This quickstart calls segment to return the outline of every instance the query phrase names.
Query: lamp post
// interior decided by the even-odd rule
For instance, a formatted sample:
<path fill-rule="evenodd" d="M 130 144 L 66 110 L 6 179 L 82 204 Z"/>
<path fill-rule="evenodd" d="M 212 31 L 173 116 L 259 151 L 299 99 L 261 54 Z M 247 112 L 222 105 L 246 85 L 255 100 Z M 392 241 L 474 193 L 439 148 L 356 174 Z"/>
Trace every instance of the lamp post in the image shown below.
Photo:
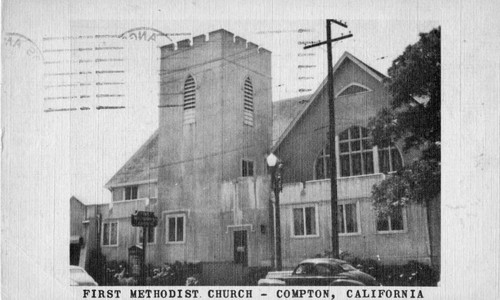
<path fill-rule="evenodd" d="M 278 271 L 282 270 L 281 240 L 280 211 L 280 204 L 279 195 L 282 190 L 282 169 L 283 165 L 275 155 L 271 153 L 266 159 L 268 167 L 270 168 L 271 174 L 271 185 L 274 193 L 275 199 L 275 212 L 274 216 L 275 230 L 275 238 L 276 260 L 276 268 Z"/>

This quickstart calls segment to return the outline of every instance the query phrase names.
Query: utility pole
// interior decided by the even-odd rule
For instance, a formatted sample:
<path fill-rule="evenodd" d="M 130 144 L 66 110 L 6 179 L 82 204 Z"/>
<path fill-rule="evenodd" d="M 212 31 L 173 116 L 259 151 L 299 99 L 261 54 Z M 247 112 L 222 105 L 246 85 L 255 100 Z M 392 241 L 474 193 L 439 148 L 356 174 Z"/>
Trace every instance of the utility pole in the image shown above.
<path fill-rule="evenodd" d="M 327 85 L 328 87 L 329 109 L 329 133 L 330 155 L 331 191 L 331 203 L 332 249 L 333 258 L 338 258 L 339 256 L 338 221 L 337 216 L 338 212 L 337 207 L 338 198 L 337 191 L 337 177 L 336 166 L 335 143 L 335 118 L 334 95 L 333 61 L 332 60 L 332 43 L 338 41 L 354 36 L 350 33 L 345 36 L 338 37 L 334 39 L 331 38 L 331 23 L 334 23 L 345 28 L 348 28 L 346 24 L 334 19 L 326 19 L 326 41 L 306 46 L 303 49 L 307 49 L 319 46 L 325 44 L 327 45 L 328 75 L 328 81 Z"/>

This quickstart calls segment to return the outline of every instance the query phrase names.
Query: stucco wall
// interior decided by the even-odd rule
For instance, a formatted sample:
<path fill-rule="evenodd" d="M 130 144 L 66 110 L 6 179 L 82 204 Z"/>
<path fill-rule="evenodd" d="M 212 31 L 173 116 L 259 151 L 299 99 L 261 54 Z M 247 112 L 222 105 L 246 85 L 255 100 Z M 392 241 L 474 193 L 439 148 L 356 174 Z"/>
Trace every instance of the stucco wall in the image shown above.
<path fill-rule="evenodd" d="M 167 214 L 181 213 L 187 216 L 186 241 L 181 244 L 163 244 L 157 256 L 159 260 L 202 261 L 233 261 L 232 230 L 246 229 L 250 247 L 249 264 L 260 265 L 271 256 L 265 241 L 269 235 L 261 236 L 259 224 L 268 223 L 267 207 L 252 207 L 250 201 L 263 201 L 250 196 L 258 190 L 259 197 L 269 198 L 267 193 L 263 192 L 262 177 L 267 171 L 263 161 L 270 142 L 272 125 L 270 52 L 233 35 L 226 31 L 220 30 L 209 34 L 208 39 L 204 36 L 193 37 L 193 46 L 187 41 L 177 42 L 177 49 L 167 46 L 162 49 L 160 106 L 167 106 L 160 109 L 158 204 L 163 219 Z M 183 124 L 183 84 L 190 74 L 196 82 L 196 98 L 195 123 Z M 243 125 L 243 85 L 248 76 L 253 84 L 254 126 Z M 242 159 L 254 160 L 254 176 L 246 179 L 240 178 Z M 241 188 L 248 184 L 254 187 L 233 198 L 229 192 L 233 186 Z M 165 235 L 163 227 L 159 234 Z M 227 207 L 228 202 L 236 206 Z"/>
<path fill-rule="evenodd" d="M 404 209 L 405 228 L 404 232 L 386 233 L 378 233 L 376 227 L 376 216 L 370 197 L 370 191 L 367 187 L 382 179 L 382 174 L 339 180 L 339 197 L 338 204 L 356 203 L 358 207 L 358 233 L 343 234 L 339 235 L 340 250 L 348 252 L 356 257 L 376 259 L 385 264 L 395 263 L 399 264 L 413 259 L 429 263 L 429 248 L 426 221 L 425 208 L 419 205 L 410 205 Z M 304 183 L 286 184 L 280 196 L 281 202 L 281 225 L 284 265 L 291 267 L 295 265 L 303 259 L 310 258 L 327 250 L 331 251 L 331 219 L 330 180 L 319 180 Z M 292 237 L 292 230 L 293 218 L 292 209 L 305 205 L 312 205 L 317 209 L 318 237 Z"/>
<path fill-rule="evenodd" d="M 303 116 L 282 142 L 276 151 L 277 156 L 285 162 L 284 182 L 302 182 L 314 179 L 314 163 L 320 152 L 325 146 L 328 140 L 328 131 L 329 117 L 327 89 L 326 85 L 319 93 L 311 105 Z M 334 86 L 336 93 L 346 86 L 353 82 L 363 84 L 372 91 L 352 95 L 336 97 L 335 102 L 336 114 L 335 121 L 337 140 L 339 133 L 354 125 L 366 127 L 370 118 L 375 116 L 377 112 L 390 104 L 390 96 L 385 89 L 382 83 L 371 76 L 350 60 L 346 59 L 339 67 L 335 73 Z"/>
<path fill-rule="evenodd" d="M 208 262 L 233 262 L 233 230 L 246 230 L 247 234 L 249 250 L 248 263 L 251 266 L 270 265 L 271 248 L 268 206 L 270 182 L 268 176 L 258 176 L 260 177 L 241 178 L 219 184 L 219 205 L 209 208 L 205 206 L 168 210 L 164 210 L 158 201 L 154 200 L 150 201 L 148 206 L 146 200 L 133 200 L 113 204 L 112 207 L 102 205 L 99 210 L 103 217 L 103 222 L 118 222 L 118 245 L 108 246 L 102 246 L 102 253 L 106 255 L 108 260 L 128 260 L 128 248 L 137 244 L 138 229 L 130 225 L 130 214 L 137 210 L 143 210 L 154 211 L 160 222 L 156 228 L 156 239 L 154 244 L 148 244 L 147 261 L 156 265 L 160 265 L 164 262 L 186 261 L 191 262 L 203 261 Z M 185 236 L 185 242 L 178 244 L 166 243 L 166 217 L 170 214 L 182 214 L 186 217 Z"/>

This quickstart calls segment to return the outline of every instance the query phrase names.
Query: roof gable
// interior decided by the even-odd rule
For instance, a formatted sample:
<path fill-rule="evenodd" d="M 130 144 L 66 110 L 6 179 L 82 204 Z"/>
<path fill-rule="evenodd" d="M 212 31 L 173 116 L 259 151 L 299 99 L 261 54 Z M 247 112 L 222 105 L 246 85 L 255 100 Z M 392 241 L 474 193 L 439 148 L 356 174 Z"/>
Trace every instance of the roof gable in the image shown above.
<path fill-rule="evenodd" d="M 119 170 L 108 182 L 105 186 L 106 188 L 110 189 L 114 187 L 122 186 L 128 184 L 144 182 L 156 181 L 158 174 L 157 165 L 159 129 L 157 129 L 151 136 Z"/>
<path fill-rule="evenodd" d="M 302 118 L 312 105 L 314 103 L 320 98 L 319 96 L 326 85 L 328 81 L 328 77 L 326 77 L 319 86 L 316 90 L 311 96 L 307 104 L 297 117 L 294 119 L 272 147 L 270 152 L 274 152 L 288 135 L 298 122 Z M 348 59 L 378 81 L 383 82 L 387 77 L 366 64 L 348 52 L 344 52 L 344 53 L 334 66 L 333 70 L 334 75 L 347 58 Z"/>

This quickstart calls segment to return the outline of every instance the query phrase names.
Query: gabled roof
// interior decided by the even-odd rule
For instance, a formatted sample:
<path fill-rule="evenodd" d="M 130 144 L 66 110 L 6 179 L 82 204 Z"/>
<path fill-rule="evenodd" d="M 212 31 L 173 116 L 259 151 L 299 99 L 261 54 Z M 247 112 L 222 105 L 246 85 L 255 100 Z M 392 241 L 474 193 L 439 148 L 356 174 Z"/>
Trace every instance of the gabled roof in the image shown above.
<path fill-rule="evenodd" d="M 105 187 L 109 189 L 121 186 L 157 181 L 158 177 L 157 160 L 158 162 L 158 144 L 159 128 L 152 135 L 123 166 L 115 174 L 107 183 Z M 273 102 L 273 142 L 277 140 L 284 131 L 295 118 L 304 108 L 307 105 L 310 95 L 297 97 Z"/>
<path fill-rule="evenodd" d="M 109 189 L 116 187 L 157 181 L 158 177 L 158 148 L 159 128 L 151 136 L 124 165 L 108 182 L 105 187 Z M 272 151 L 275 151 L 279 145 L 289 133 L 296 124 L 304 115 L 313 102 L 318 100 L 318 96 L 326 85 L 327 79 L 326 77 L 314 93 L 314 94 L 281 100 L 273 102 L 273 106 Z M 386 78 L 386 76 L 367 65 L 346 51 L 334 66 L 334 72 L 338 69 L 345 59 L 349 59 L 376 79 L 381 82 Z"/>
<path fill-rule="evenodd" d="M 326 77 L 320 85 L 312 95 L 311 95 L 302 111 L 296 116 L 283 133 L 272 146 L 271 151 L 272 153 L 278 148 L 281 143 L 295 126 L 298 122 L 305 114 L 311 106 L 319 97 L 318 97 L 321 92 L 325 87 L 328 81 L 328 77 Z M 340 58 L 334 66 L 333 69 L 333 73 L 335 73 L 345 60 L 348 59 L 350 60 L 373 77 L 380 82 L 381 82 L 388 77 L 374 69 L 363 62 L 346 51 Z"/>
<path fill-rule="evenodd" d="M 152 182 L 156 181 L 158 177 L 157 161 L 158 157 L 158 142 L 159 130 L 157 129 L 151 136 L 119 170 L 108 182 L 105 187 L 109 189 L 115 187 L 133 184 Z"/>
<path fill-rule="evenodd" d="M 290 124 L 304 108 L 310 99 L 310 95 L 301 96 L 293 98 L 285 99 L 273 102 L 273 117 L 272 140 L 272 145 L 276 142 Z"/>

